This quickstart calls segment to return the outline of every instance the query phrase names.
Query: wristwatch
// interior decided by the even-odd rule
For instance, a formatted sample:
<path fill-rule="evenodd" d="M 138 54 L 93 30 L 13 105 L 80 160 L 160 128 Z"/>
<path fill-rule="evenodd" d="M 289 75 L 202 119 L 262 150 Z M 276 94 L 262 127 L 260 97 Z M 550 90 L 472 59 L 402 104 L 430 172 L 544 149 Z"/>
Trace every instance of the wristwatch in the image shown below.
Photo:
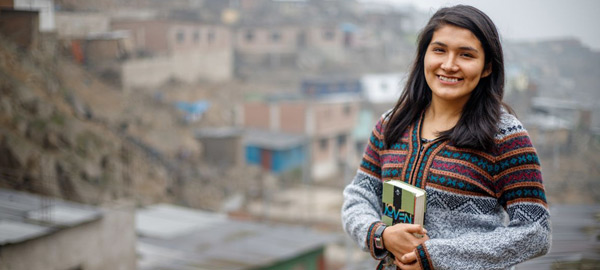
<path fill-rule="evenodd" d="M 379 249 L 384 249 L 383 240 L 383 236 L 382 238 L 383 233 L 387 226 L 385 224 L 381 224 L 376 230 L 374 234 L 375 247 Z"/>

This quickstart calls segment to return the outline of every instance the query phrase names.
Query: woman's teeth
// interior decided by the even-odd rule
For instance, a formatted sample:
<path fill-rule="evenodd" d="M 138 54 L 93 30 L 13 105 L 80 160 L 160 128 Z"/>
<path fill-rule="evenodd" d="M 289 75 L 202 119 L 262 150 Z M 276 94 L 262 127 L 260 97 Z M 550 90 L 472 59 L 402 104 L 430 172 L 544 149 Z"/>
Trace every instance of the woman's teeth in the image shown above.
<path fill-rule="evenodd" d="M 450 82 L 458 82 L 458 79 L 456 78 L 450 78 L 446 77 L 439 75 L 441 76 L 437 76 L 443 81 Z"/>

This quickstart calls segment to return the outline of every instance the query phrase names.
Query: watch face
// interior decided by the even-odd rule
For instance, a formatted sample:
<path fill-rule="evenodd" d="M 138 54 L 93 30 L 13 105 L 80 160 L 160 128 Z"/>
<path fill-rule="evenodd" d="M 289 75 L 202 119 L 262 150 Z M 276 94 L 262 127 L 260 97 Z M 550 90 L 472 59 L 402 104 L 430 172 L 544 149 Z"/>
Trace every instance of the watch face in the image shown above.
<path fill-rule="evenodd" d="M 376 237 L 378 238 L 375 238 L 375 246 L 379 249 L 383 249 L 383 246 L 382 241 L 380 237 Z"/>

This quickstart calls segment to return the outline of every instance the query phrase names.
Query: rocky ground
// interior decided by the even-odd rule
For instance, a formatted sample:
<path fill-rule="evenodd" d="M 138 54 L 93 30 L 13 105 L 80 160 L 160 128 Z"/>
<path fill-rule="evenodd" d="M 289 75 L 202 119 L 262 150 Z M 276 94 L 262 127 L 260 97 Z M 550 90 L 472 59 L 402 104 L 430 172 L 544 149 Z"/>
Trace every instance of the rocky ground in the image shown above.
<path fill-rule="evenodd" d="M 77 96 L 63 78 L 63 71 L 57 63 L 59 58 L 51 52 L 37 51 L 31 52 L 19 50 L 7 42 L 3 41 L 0 47 L 0 131 L 0 166 L 3 179 L 0 183 L 3 187 L 34 192 L 87 203 L 97 203 L 126 196 L 151 201 L 162 200 L 165 196 L 164 191 L 168 185 L 165 169 L 159 166 L 153 166 L 144 153 L 138 150 L 120 134 L 110 127 L 109 121 L 95 116 L 91 108 Z M 92 80 L 85 77 L 77 78 L 83 82 Z"/>
<path fill-rule="evenodd" d="M 170 202 L 210 210 L 219 211 L 227 197 L 240 193 L 247 197 L 247 192 L 255 192 L 260 173 L 259 169 L 242 166 L 222 170 L 206 164 L 201 158 L 202 148 L 194 137 L 194 129 L 200 126 L 216 126 L 230 124 L 234 119 L 228 106 L 232 101 L 226 90 L 235 88 L 218 85 L 185 86 L 175 83 L 163 86 L 164 98 L 157 98 L 156 91 L 140 89 L 126 92 L 106 84 L 80 66 L 76 65 L 61 54 L 56 45 L 30 51 L 19 49 L 6 40 L 0 39 L 0 167 L 0 187 L 28 191 L 91 204 L 97 204 L 122 198 L 130 199 L 142 205 L 159 202 Z M 211 108 L 198 123 L 184 123 L 182 114 L 172 106 L 175 101 L 194 101 L 198 99 L 211 99 Z M 187 152 L 185 156 L 180 155 L 182 148 Z"/>

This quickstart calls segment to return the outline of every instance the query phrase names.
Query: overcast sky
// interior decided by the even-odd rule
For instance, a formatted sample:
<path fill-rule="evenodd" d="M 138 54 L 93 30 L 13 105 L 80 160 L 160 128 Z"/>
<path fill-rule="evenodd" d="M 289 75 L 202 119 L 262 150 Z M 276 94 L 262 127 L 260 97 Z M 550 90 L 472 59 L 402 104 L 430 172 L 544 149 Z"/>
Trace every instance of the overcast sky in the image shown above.
<path fill-rule="evenodd" d="M 424 11 L 430 16 L 439 8 L 443 6 L 449 6 L 461 3 L 475 6 L 487 14 L 496 24 L 503 39 L 520 41 L 524 41 L 565 37 L 576 37 L 585 45 L 600 52 L 600 1 L 594 0 L 467 0 L 361 0 L 365 2 L 371 1 L 404 4 L 411 4 Z"/>

